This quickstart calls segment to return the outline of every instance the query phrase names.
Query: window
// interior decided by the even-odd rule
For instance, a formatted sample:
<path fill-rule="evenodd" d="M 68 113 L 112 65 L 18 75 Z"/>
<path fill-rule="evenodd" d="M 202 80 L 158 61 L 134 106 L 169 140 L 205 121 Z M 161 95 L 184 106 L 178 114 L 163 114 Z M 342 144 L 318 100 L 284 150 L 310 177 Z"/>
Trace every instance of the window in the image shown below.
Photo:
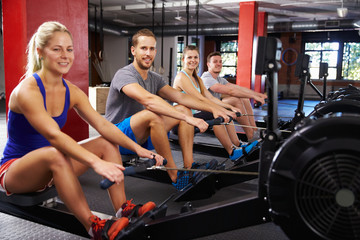
<path fill-rule="evenodd" d="M 345 44 L 344 42 L 343 58 L 342 69 L 342 73 L 343 79 L 350 80 L 360 80 L 360 43 L 352 42 L 346 42 Z"/>
<path fill-rule="evenodd" d="M 319 72 L 320 62 L 324 62 L 328 63 L 328 75 L 327 79 L 335 80 L 337 75 L 337 66 L 338 58 L 339 42 L 306 42 L 305 45 L 305 54 L 310 55 L 310 62 L 309 67 L 311 78 L 315 79 L 319 79 Z"/>
<path fill-rule="evenodd" d="M 312 79 L 319 79 L 319 72 L 320 62 L 324 62 L 328 63 L 328 80 L 360 80 L 360 43 L 356 42 L 343 42 L 340 41 L 336 42 L 305 42 L 305 54 L 310 55 L 310 62 L 309 68 Z"/>
<path fill-rule="evenodd" d="M 221 41 L 220 46 L 220 52 L 222 57 L 223 67 L 221 72 L 220 75 L 226 77 L 234 77 L 236 76 L 237 56 L 237 43 L 236 39 L 231 41 Z"/>
<path fill-rule="evenodd" d="M 185 45 L 184 41 L 184 37 L 178 37 L 177 46 L 177 72 L 180 72 L 182 68 L 182 55 Z"/>

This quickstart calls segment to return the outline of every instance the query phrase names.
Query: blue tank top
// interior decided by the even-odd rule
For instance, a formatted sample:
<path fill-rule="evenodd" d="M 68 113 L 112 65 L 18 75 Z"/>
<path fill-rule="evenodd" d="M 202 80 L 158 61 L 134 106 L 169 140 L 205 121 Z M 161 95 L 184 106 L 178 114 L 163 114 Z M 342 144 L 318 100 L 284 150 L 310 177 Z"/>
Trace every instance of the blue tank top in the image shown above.
<path fill-rule="evenodd" d="M 9 110 L 8 115 L 8 137 L 6 145 L 3 153 L 3 157 L 0 164 L 1 165 L 7 161 L 15 158 L 19 158 L 30 152 L 34 150 L 43 147 L 51 145 L 38 131 L 33 128 L 23 114 L 20 114 Z M 65 125 L 67 118 L 67 113 L 69 109 L 70 101 L 70 92 L 67 84 L 64 79 L 62 79 L 63 83 L 66 88 L 65 101 L 63 112 L 58 116 L 53 118 L 61 128 Z M 46 110 L 46 94 L 44 86 L 38 74 L 34 73 L 33 75 L 36 80 L 41 93 L 43 97 L 44 105 Z"/>

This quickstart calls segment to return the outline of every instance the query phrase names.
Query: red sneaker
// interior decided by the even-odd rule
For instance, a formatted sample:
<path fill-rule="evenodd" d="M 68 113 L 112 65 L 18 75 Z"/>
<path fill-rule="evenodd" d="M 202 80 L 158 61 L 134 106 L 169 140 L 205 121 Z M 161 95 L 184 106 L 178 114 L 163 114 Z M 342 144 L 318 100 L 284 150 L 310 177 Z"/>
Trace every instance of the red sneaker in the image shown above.
<path fill-rule="evenodd" d="M 116 220 L 112 220 L 108 219 L 106 220 L 102 220 L 93 214 L 90 219 L 92 222 L 91 229 L 93 234 L 92 239 L 97 240 L 107 239 L 112 240 L 117 236 L 119 232 L 125 228 L 129 223 L 129 219 L 125 217 L 120 218 Z"/>
<path fill-rule="evenodd" d="M 156 207 L 155 203 L 150 201 L 150 202 L 145 203 L 144 205 L 140 204 L 136 205 L 131 203 L 133 199 L 129 200 L 127 200 L 126 203 L 123 204 L 121 208 L 123 209 L 121 213 L 121 216 L 130 218 L 133 217 L 139 217 L 146 213 L 146 212 L 150 211 Z"/>

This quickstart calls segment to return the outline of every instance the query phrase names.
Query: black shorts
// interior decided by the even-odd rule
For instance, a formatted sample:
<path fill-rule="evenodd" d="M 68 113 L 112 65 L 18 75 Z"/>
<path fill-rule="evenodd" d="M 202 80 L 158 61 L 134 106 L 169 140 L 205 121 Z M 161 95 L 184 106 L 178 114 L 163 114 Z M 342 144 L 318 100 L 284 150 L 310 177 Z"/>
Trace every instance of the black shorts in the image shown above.
<path fill-rule="evenodd" d="M 214 117 L 212 113 L 204 111 L 200 111 L 202 112 L 199 112 L 193 115 L 194 117 L 204 119 L 202 120 L 206 120 L 205 121 L 214 119 Z"/>
<path fill-rule="evenodd" d="M 203 111 L 201 111 L 197 113 L 192 116 L 198 118 L 205 120 L 205 121 L 214 119 L 213 114 L 209 112 Z M 177 136 L 178 132 L 178 125 L 176 126 L 172 129 L 172 133 L 176 134 Z"/>

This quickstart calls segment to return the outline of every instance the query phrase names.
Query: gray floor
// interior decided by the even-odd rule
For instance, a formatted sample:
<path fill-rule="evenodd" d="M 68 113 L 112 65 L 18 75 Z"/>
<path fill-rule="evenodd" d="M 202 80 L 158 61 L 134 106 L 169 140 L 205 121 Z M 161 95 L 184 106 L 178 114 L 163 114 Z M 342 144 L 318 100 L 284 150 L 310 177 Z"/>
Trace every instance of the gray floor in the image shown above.
<path fill-rule="evenodd" d="M 161 183 L 132 177 L 126 177 L 125 183 L 127 198 L 129 199 L 133 198 L 135 203 L 140 203 L 152 200 L 158 205 L 176 191 L 170 184 Z M 277 240 L 288 239 L 279 227 L 271 222 L 268 223 L 204 237 L 198 239 L 204 240 L 211 239 L 225 240 L 238 239 L 262 239 L 266 240 L 275 239 Z M 35 231 L 28 232 L 27 239 L 77 239 L 73 235 L 53 229 L 38 225 L 24 220 L 1 214 L 0 217 L 0 236 L 6 236 L 5 232 L 8 234 L 12 232 L 19 237 L 19 230 L 28 227 L 32 229 L 46 232 L 46 238 L 40 238 Z M 83 188 L 91 209 L 95 211 L 111 215 L 115 214 L 105 191 L 101 190 L 98 186 L 100 179 L 93 171 L 90 171 L 79 178 Z M 211 198 L 202 200 L 192 201 L 192 206 L 196 208 L 209 204 L 226 200 L 232 199 L 249 190 L 256 189 L 256 181 L 242 183 L 223 188 L 216 192 Z M 6 130 L 4 100 L 0 100 L 0 151 L 2 153 L 6 140 Z M 186 202 L 179 202 L 169 201 L 167 215 L 175 214 L 179 213 L 181 208 Z M 194 157 L 196 161 L 207 161 L 215 157 L 202 153 L 195 152 Z M 174 157 L 180 167 L 181 165 L 181 153 L 174 145 Z M 216 139 L 207 137 L 202 140 L 200 135 L 196 140 L 199 141 L 212 141 L 211 144 L 219 144 Z M 90 129 L 90 137 L 98 134 Z M 226 155 L 224 158 L 216 158 L 220 161 L 226 159 Z M 258 110 L 260 114 L 264 115 L 264 111 Z M 190 231 L 195 231 L 196 227 Z M 6 239 L 15 239 L 10 237 Z M 8 223 L 10 218 L 11 224 Z M 289 114 L 288 110 L 285 111 Z"/>

